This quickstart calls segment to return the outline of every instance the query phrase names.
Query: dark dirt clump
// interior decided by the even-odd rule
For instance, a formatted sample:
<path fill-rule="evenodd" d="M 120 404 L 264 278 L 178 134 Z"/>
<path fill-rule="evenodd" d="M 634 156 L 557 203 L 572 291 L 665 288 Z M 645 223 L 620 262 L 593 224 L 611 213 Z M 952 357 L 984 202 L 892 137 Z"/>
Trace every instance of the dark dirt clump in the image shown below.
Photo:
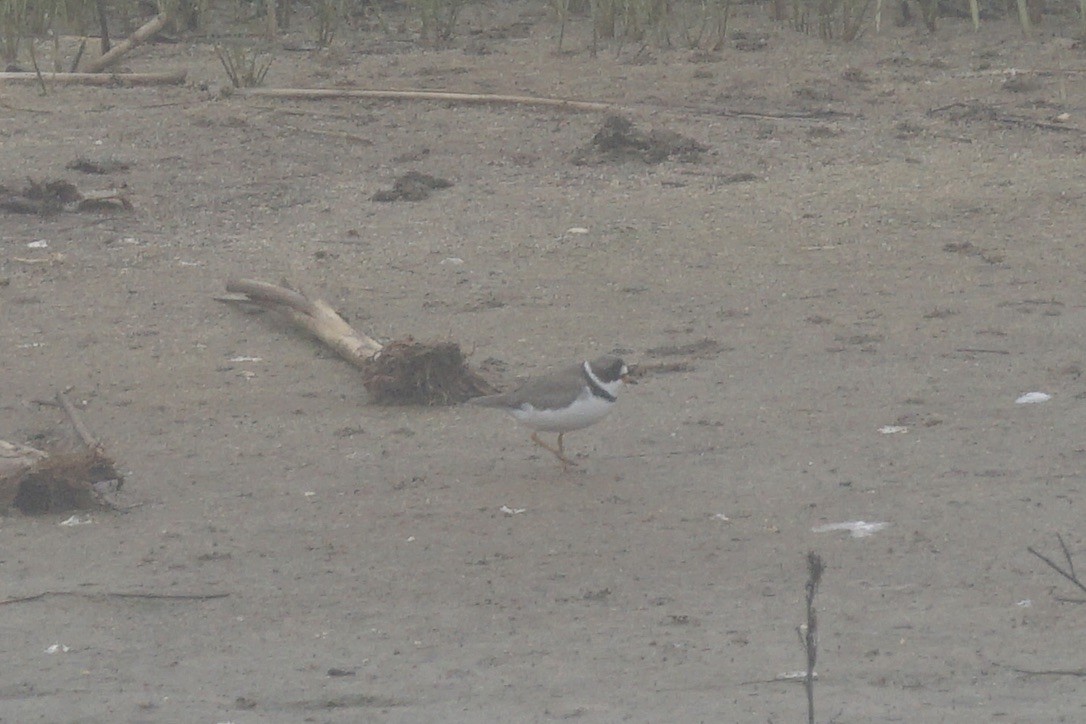
<path fill-rule="evenodd" d="M 371 362 L 364 371 L 364 384 L 374 403 L 386 405 L 453 405 L 481 395 L 492 393 L 494 389 L 467 365 L 465 356 L 457 343 L 449 342 L 424 344 L 408 339 L 389 343 Z"/>
<path fill-rule="evenodd" d="M 114 481 L 113 489 L 119 489 L 123 483 L 123 477 L 116 469 L 114 461 L 100 452 L 92 449 L 75 452 L 52 454 L 28 470 L 17 479 L 9 482 L 17 486 L 12 505 L 23 513 L 38 514 L 100 507 L 100 497 L 97 491 L 98 484 Z"/>
<path fill-rule="evenodd" d="M 371 199 L 380 202 L 413 201 L 421 201 L 430 197 L 432 191 L 451 187 L 453 183 L 448 180 L 419 172 L 412 171 L 404 174 L 396 179 L 392 188 L 376 192 Z"/>
<path fill-rule="evenodd" d="M 577 165 L 596 165 L 637 161 L 648 164 L 656 164 L 672 158 L 688 162 L 697 160 L 708 148 L 688 137 L 669 131 L 654 130 L 646 133 L 636 128 L 628 118 L 612 114 L 604 120 L 603 124 L 588 144 L 575 152 L 573 162 Z"/>
<path fill-rule="evenodd" d="M 49 217 L 64 212 L 110 211 L 122 209 L 129 210 L 133 207 L 121 189 L 114 189 L 81 193 L 73 183 L 62 179 L 43 181 L 28 179 L 25 187 L 21 190 L 14 190 L 0 185 L 0 211 L 16 214 L 25 214 Z"/>
<path fill-rule="evenodd" d="M 59 213 L 69 204 L 78 203 L 82 198 L 74 184 L 64 180 L 38 181 L 29 178 L 25 187 L 20 192 L 0 186 L 0 210 L 11 213 L 32 214 L 47 216 Z"/>

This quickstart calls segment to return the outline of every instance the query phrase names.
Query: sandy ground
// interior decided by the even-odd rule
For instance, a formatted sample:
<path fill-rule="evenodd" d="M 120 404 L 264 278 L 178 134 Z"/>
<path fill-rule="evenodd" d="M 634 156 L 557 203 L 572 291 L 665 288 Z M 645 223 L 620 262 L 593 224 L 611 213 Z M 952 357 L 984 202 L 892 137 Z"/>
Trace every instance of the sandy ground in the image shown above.
<path fill-rule="evenodd" d="M 0 438 L 25 442 L 68 427 L 59 410 L 34 403 L 70 385 L 87 422 L 125 469 L 131 513 L 92 513 L 90 525 L 58 526 L 68 513 L 0 518 L 0 720 L 66 722 L 634 721 L 797 722 L 807 715 L 802 685 L 772 680 L 806 665 L 800 643 L 807 550 L 823 555 L 817 697 L 819 722 L 1081 721 L 1086 715 L 1081 678 L 1063 673 L 1086 666 L 1076 589 L 1026 550 L 1058 555 L 1057 532 L 1081 555 L 1086 244 L 1086 57 L 1056 20 L 1027 41 L 1011 23 L 888 29 L 849 45 L 828 45 L 741 13 L 721 53 L 612 47 L 590 58 L 582 20 L 555 55 L 556 25 L 537 7 L 503 5 L 467 10 L 455 45 L 438 51 L 361 30 L 325 52 L 279 52 L 268 86 L 442 89 L 615 101 L 640 128 L 680 132 L 710 149 L 698 160 L 577 166 L 571 159 L 601 126 L 603 115 L 525 107 L 221 97 L 222 72 L 208 44 L 155 46 L 130 59 L 132 70 L 189 69 L 189 86 L 135 89 L 0 87 L 0 184 L 64 177 L 86 190 L 126 184 L 131 213 L 0 214 Z M 607 351 L 641 365 L 683 364 L 625 391 L 608 421 L 566 439 L 581 466 L 568 476 L 499 413 L 467 407 L 398 409 L 369 406 L 355 370 L 286 326 L 214 301 L 232 275 L 290 281 L 333 303 L 359 328 L 381 338 L 455 339 L 501 371 L 500 384 Z M 371 196 L 411 169 L 454 182 L 424 202 L 377 203 Z M 65 169 L 76 158 L 124 160 L 131 169 L 99 177 Z M 867 538 L 812 529 L 848 520 L 890 524 Z M 1014 404 L 1031 390 L 1053 395 L 1045 404 Z"/>

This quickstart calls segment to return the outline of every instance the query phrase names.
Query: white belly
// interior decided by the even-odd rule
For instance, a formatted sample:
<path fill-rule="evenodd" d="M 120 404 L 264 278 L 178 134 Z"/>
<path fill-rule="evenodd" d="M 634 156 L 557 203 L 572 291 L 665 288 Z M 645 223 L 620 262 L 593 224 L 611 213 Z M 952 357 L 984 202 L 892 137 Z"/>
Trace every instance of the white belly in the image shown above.
<path fill-rule="evenodd" d="M 593 395 L 586 390 L 574 403 L 571 407 L 560 410 L 540 410 L 526 403 L 521 408 L 510 410 L 510 414 L 520 423 L 535 430 L 545 432 L 568 432 L 588 427 L 602 420 L 611 410 L 615 403 Z"/>

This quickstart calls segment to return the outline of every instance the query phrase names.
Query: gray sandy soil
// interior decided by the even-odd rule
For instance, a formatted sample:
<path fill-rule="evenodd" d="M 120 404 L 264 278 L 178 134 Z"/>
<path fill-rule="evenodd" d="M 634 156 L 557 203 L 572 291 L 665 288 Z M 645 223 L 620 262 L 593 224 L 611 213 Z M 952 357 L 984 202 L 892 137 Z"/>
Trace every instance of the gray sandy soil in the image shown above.
<path fill-rule="evenodd" d="M 817 694 L 820 722 L 1076 722 L 1086 717 L 1081 677 L 1027 674 L 1086 666 L 1076 589 L 1027 552 L 1028 545 L 1058 557 L 1057 532 L 1080 555 L 1083 541 L 1086 167 L 1086 57 L 1056 22 L 1026 41 L 1012 23 L 888 29 L 849 45 L 827 45 L 742 12 L 732 24 L 749 42 L 730 41 L 720 53 L 630 48 L 589 57 L 584 20 L 555 55 L 556 26 L 541 7 L 511 4 L 466 11 L 460 41 L 441 51 L 359 30 L 325 52 L 278 54 L 268 86 L 440 89 L 615 101 L 639 128 L 679 132 L 709 149 L 696 160 L 575 166 L 571 159 L 602 125 L 601 113 L 427 102 L 291 101 L 219 95 L 223 74 L 208 44 L 152 46 L 129 60 L 133 70 L 189 69 L 190 85 L 159 89 L 0 87 L 0 184 L 64 177 L 86 189 L 126 184 L 131 213 L 0 214 L 0 438 L 25 442 L 68 427 L 61 411 L 33 403 L 71 385 L 87 422 L 125 469 L 131 513 L 93 512 L 90 525 L 58 526 L 70 513 L 0 518 L 0 599 L 51 594 L 0 606 L 0 720 L 14 722 L 805 721 L 803 686 L 773 679 L 805 667 L 795 628 L 804 620 L 805 553 L 824 556 Z M 285 325 L 214 301 L 233 276 L 289 281 L 332 303 L 358 328 L 380 338 L 454 339 L 496 365 L 501 385 L 606 351 L 658 370 L 624 392 L 612 417 L 565 440 L 581 464 L 569 475 L 498 412 L 467 407 L 389 408 L 368 405 L 357 371 Z M 454 182 L 424 202 L 377 203 L 370 198 L 412 169 Z M 131 170 L 96 178 L 65 169 L 77 157 L 126 160 Z M 851 520 L 890 524 L 867 538 L 812 529 Z M 1031 85 L 1004 87 L 1011 69 L 1027 70 Z M 1053 395 L 1045 404 L 1014 404 L 1031 390 Z"/>

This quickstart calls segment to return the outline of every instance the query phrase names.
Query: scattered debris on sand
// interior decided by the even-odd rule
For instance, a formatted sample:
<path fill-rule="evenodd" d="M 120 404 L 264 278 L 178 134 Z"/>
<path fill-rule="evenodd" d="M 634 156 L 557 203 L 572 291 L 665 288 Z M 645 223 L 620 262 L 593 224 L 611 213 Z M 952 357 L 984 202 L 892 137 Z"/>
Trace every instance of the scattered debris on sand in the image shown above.
<path fill-rule="evenodd" d="M 110 159 L 94 160 L 83 157 L 79 157 L 67 164 L 65 168 L 82 173 L 96 175 L 106 175 L 128 171 L 132 167 L 129 163 L 115 159 Z"/>
<path fill-rule="evenodd" d="M 103 509 L 123 510 L 127 507 L 119 504 L 112 497 L 123 487 L 124 479 L 102 446 L 90 433 L 64 392 L 57 394 L 55 402 L 44 403 L 61 407 L 68 415 L 84 447 L 73 451 L 60 448 L 50 451 L 0 440 L 0 511 L 14 508 L 26 514 L 44 514 L 70 510 Z"/>
<path fill-rule="evenodd" d="M 697 161 L 709 148 L 691 139 L 671 131 L 655 130 L 646 133 L 636 128 L 629 119 L 618 115 L 609 115 L 604 121 L 602 126 L 587 145 L 574 152 L 573 161 L 574 165 L 601 165 L 637 161 L 648 164 L 656 164 L 672 158 L 686 162 Z"/>
<path fill-rule="evenodd" d="M 657 358 L 681 358 L 641 364 L 631 369 L 631 377 L 637 379 L 651 375 L 687 372 L 695 369 L 695 360 L 713 358 L 730 348 L 726 347 L 717 340 L 708 338 L 704 338 L 690 343 L 665 345 L 648 349 L 645 353 L 646 357 Z"/>
<path fill-rule="evenodd" d="M 80 192 L 74 184 L 62 179 L 39 181 L 28 178 L 26 186 L 20 190 L 11 189 L 0 185 L 0 211 L 11 213 L 51 216 L 64 212 L 81 212 L 131 210 L 132 206 L 123 189 L 109 189 L 97 191 Z"/>
<path fill-rule="evenodd" d="M 391 202 L 404 201 L 417 202 L 429 198 L 433 191 L 450 187 L 454 185 L 449 180 L 418 172 L 412 171 L 404 174 L 396 179 L 392 188 L 379 191 L 373 195 L 372 200 L 379 202 Z"/>

